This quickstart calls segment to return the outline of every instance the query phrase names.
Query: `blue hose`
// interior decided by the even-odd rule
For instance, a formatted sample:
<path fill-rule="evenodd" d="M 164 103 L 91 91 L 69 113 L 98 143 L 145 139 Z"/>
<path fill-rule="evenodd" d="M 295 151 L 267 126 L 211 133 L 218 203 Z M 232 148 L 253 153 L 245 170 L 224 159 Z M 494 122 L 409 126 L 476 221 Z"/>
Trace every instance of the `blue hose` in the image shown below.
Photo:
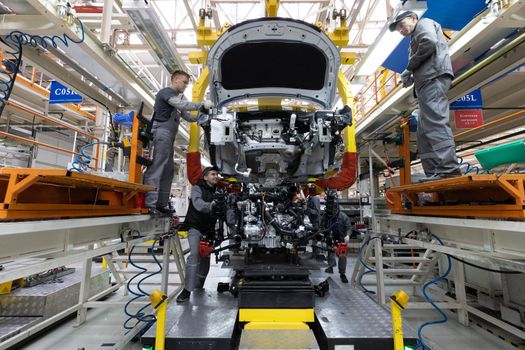
<path fill-rule="evenodd" d="M 68 47 L 70 42 L 77 44 L 79 44 L 83 42 L 85 38 L 85 34 L 83 24 L 79 19 L 75 17 L 75 19 L 79 22 L 81 31 L 81 40 L 76 40 L 68 36 L 67 34 L 50 36 L 45 35 L 43 36 L 37 35 L 33 35 L 16 30 L 11 32 L 7 35 L 7 39 L 14 43 L 19 43 L 23 45 L 29 45 L 35 48 L 39 46 L 46 48 L 50 46 L 50 45 L 54 48 L 58 48 L 58 43 L 62 43 L 64 46 Z"/>
<path fill-rule="evenodd" d="M 2 62 L 6 69 L 0 68 L 0 73 L 6 76 L 0 80 L 0 117 L 13 88 L 14 84 L 22 59 L 22 45 L 29 45 L 32 47 L 39 47 L 46 48 L 50 46 L 57 48 L 59 43 L 61 43 L 68 48 L 70 42 L 77 44 L 79 44 L 83 42 L 85 38 L 84 28 L 82 23 L 78 18 L 74 18 L 79 22 L 81 31 L 81 40 L 75 40 L 65 34 L 52 36 L 45 36 L 33 35 L 16 30 L 11 32 L 7 35 L 6 40 L 0 39 L 3 43 L 11 47 L 14 47 L 14 51 L 5 50 L 5 53 L 10 57 Z"/>
<path fill-rule="evenodd" d="M 13 88 L 19 69 L 22 59 L 22 44 L 19 42 L 15 42 L 11 44 L 1 39 L 1 41 L 9 47 L 13 47 L 13 51 L 5 49 L 6 58 L 2 61 L 2 65 L 0 65 L 0 72 L 3 76 L 3 78 L 0 78 L 0 117 L 5 107 L 6 102 L 9 98 Z M 3 64 L 6 68 L 5 70 L 1 67 Z"/>
<path fill-rule="evenodd" d="M 359 277 L 358 282 L 359 285 L 365 294 L 366 293 L 375 294 L 375 292 L 366 288 L 363 284 L 363 277 L 368 274 L 377 272 L 372 267 L 365 263 L 362 257 L 362 252 L 364 248 L 365 247 L 369 244 L 371 240 L 376 239 L 380 239 L 380 237 L 375 236 L 377 237 L 370 237 L 360 248 L 358 257 L 360 262 L 365 268 L 367 271 L 363 272 Z"/>
<path fill-rule="evenodd" d="M 447 255 L 448 267 L 444 274 L 432 280 L 425 283 L 421 289 L 422 293 L 424 297 L 442 317 L 442 319 L 431 321 L 426 322 L 419 326 L 417 333 L 418 337 L 415 349 L 432 350 L 424 341 L 422 337 L 422 330 L 426 327 L 432 325 L 446 323 L 448 319 L 447 315 L 438 307 L 428 295 L 426 291 L 427 287 L 440 281 L 445 279 L 449 274 L 451 270 L 452 265 L 450 256 Z M 431 235 L 441 244 L 439 245 L 444 245 L 441 239 L 435 235 Z"/>
<path fill-rule="evenodd" d="M 110 144 L 107 142 L 92 142 L 81 147 L 79 151 L 80 154 L 75 156 L 75 159 L 71 166 L 70 171 L 76 171 L 81 173 L 85 173 L 85 169 L 89 169 L 91 168 L 89 164 L 92 160 L 91 156 L 85 153 L 85 150 L 89 147 L 91 147 L 98 144 L 102 145 L 105 144 Z"/>
<path fill-rule="evenodd" d="M 134 328 L 136 324 L 132 326 L 128 325 L 130 321 L 135 320 L 147 323 L 151 325 L 156 321 L 156 317 L 153 315 L 146 315 L 144 311 L 150 304 L 147 304 L 134 313 L 131 313 L 128 309 L 134 301 L 143 297 L 148 297 L 150 294 L 143 290 L 141 284 L 146 280 L 162 272 L 162 266 L 155 255 L 154 252 L 156 241 L 154 241 L 151 247 L 151 254 L 159 269 L 149 274 L 147 269 L 133 262 L 133 253 L 135 246 L 132 247 L 129 257 L 129 263 L 134 267 L 142 271 L 128 280 L 126 287 L 129 292 L 135 296 L 125 304 L 124 311 L 128 318 L 123 325 L 124 328 L 130 330 Z M 147 274 L 138 281 L 137 286 L 137 291 L 133 290 L 130 283 L 143 274 Z"/>
<path fill-rule="evenodd" d="M 478 174 L 480 173 L 480 170 L 478 166 L 473 166 L 469 164 L 471 163 L 466 162 L 462 157 L 458 157 L 459 159 L 459 164 L 460 168 L 462 165 L 467 165 L 467 168 L 466 168 L 464 173 L 467 174 L 472 172 L 475 170 L 477 175 Z M 488 173 L 488 171 L 484 170 L 482 170 L 482 173 Z"/>

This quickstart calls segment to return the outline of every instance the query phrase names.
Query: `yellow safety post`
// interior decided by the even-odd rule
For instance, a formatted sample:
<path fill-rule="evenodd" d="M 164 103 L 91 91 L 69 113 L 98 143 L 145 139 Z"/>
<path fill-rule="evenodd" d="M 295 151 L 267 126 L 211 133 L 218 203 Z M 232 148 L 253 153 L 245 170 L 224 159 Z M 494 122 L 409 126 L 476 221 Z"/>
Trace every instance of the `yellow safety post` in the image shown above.
<path fill-rule="evenodd" d="M 102 258 L 102 269 L 106 270 L 108 265 L 107 266 L 107 262 L 105 258 L 103 256 Z"/>
<path fill-rule="evenodd" d="M 155 343 L 155 350 L 165 350 L 165 325 L 166 317 L 167 299 L 167 295 L 159 290 L 155 290 L 150 296 L 151 304 L 157 311 L 156 319 L 157 319 Z"/>
<path fill-rule="evenodd" d="M 394 342 L 394 350 L 404 350 L 404 344 L 402 326 L 402 320 L 401 311 L 405 309 L 409 299 L 409 297 L 404 291 L 400 290 L 390 296 L 391 305 L 392 325 L 393 334 Z"/>

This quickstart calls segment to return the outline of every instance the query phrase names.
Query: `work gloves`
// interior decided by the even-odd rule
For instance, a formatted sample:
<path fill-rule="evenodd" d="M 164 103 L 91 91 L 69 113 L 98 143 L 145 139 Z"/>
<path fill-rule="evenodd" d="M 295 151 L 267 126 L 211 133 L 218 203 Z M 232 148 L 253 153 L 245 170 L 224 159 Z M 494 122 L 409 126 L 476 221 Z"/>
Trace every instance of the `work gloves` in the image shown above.
<path fill-rule="evenodd" d="M 410 86 L 414 83 L 413 74 L 412 72 L 408 70 L 404 70 L 401 74 L 400 76 L 401 78 L 402 86 L 405 88 Z"/>

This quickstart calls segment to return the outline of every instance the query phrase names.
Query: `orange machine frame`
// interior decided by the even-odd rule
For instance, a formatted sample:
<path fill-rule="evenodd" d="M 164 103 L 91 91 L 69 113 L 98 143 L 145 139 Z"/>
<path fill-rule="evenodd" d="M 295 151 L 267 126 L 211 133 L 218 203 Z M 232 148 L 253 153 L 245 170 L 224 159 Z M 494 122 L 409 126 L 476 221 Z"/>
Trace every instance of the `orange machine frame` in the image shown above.
<path fill-rule="evenodd" d="M 105 216 L 115 215 L 138 214 L 147 212 L 147 210 L 139 207 L 138 193 L 154 189 L 151 187 L 138 184 L 125 182 L 89 174 L 84 174 L 61 169 L 34 169 L 0 168 L 0 219 L 24 219 L 47 218 Z"/>
<path fill-rule="evenodd" d="M 0 219 L 27 219 L 73 217 L 87 217 L 137 214 L 147 213 L 147 209 L 141 208 L 141 193 L 154 190 L 154 187 L 142 185 L 141 181 L 142 173 L 140 164 L 136 159 L 142 156 L 142 142 L 139 137 L 140 122 L 134 112 L 133 117 L 129 175 L 128 182 L 120 181 L 95 175 L 74 172 L 62 169 L 4 168 L 0 168 Z"/>
<path fill-rule="evenodd" d="M 461 217 L 481 217 L 525 219 L 525 192 L 524 188 L 525 174 L 504 174 L 500 175 L 488 174 L 486 175 L 467 175 L 460 177 L 427 182 L 419 184 L 414 184 L 391 188 L 387 191 L 388 205 L 392 213 L 414 215 Z M 492 203 L 485 203 L 490 199 Z M 479 202 L 486 202 L 480 205 Z"/>

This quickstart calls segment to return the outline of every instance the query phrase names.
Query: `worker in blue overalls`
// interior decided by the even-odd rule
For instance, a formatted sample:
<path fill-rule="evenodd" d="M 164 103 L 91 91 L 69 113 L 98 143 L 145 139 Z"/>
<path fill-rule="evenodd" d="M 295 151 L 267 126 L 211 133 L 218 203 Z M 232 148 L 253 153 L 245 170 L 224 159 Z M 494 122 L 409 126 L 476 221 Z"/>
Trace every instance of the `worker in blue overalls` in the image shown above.
<path fill-rule="evenodd" d="M 417 136 L 418 153 L 425 173 L 427 177 L 425 180 L 435 180 L 453 177 L 462 175 L 457 159 L 454 140 L 449 122 L 449 112 L 448 91 L 454 76 L 448 49 L 441 27 L 437 22 L 426 18 L 418 19 L 417 13 L 406 11 L 397 16 L 389 26 L 390 31 L 397 31 L 405 37 L 410 36 L 409 61 L 405 70 L 401 75 L 403 87 L 408 87 L 414 84 L 415 94 L 418 100 L 420 112 L 418 121 Z"/>

